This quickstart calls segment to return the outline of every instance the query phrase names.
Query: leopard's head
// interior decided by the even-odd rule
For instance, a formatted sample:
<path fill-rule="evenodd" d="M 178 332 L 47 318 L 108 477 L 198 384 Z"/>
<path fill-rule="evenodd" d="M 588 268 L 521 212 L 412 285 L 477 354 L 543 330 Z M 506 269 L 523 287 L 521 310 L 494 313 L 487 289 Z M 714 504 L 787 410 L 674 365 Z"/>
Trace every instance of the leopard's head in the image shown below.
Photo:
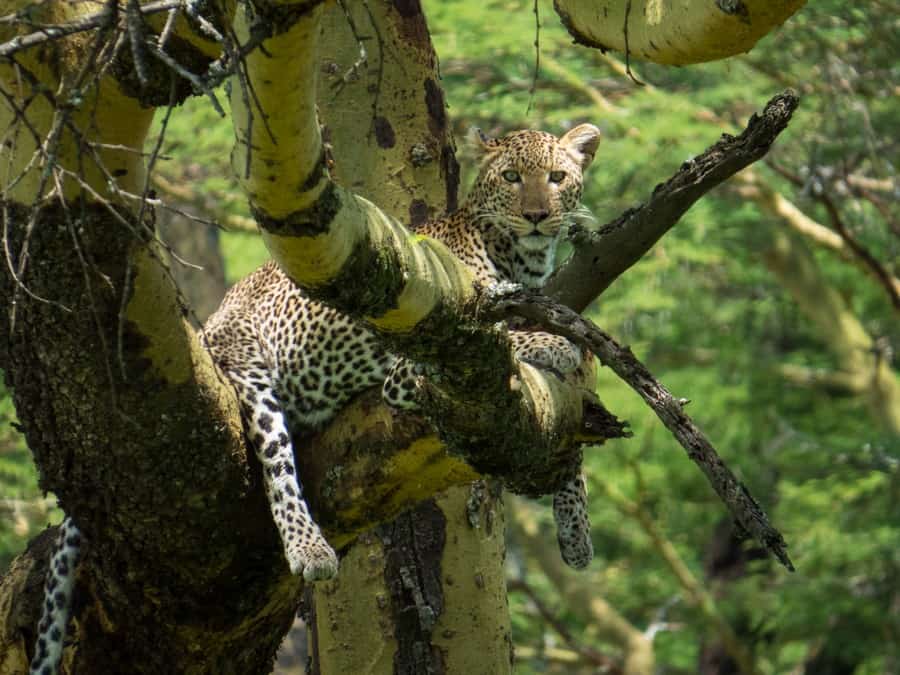
<path fill-rule="evenodd" d="M 592 161 L 600 140 L 600 130 L 590 124 L 581 124 L 558 138 L 549 133 L 529 130 L 517 131 L 497 139 L 486 138 L 479 130 L 473 130 L 470 140 L 480 158 L 480 169 L 466 202 L 483 230 L 496 228 L 513 239 L 517 248 L 527 251 L 538 251 L 554 245 L 562 227 L 577 219 L 583 186 L 583 172 Z"/>

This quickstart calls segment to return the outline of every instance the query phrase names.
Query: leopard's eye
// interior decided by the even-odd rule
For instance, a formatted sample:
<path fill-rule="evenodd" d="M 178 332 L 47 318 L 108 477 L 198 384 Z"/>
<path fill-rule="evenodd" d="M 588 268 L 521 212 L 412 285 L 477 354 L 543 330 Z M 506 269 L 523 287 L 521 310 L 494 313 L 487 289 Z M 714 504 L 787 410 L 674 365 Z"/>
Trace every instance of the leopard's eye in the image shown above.
<path fill-rule="evenodd" d="M 511 183 L 515 183 L 520 182 L 521 178 L 520 174 L 514 170 L 507 170 L 501 173 L 503 178 L 507 181 Z"/>
<path fill-rule="evenodd" d="M 561 183 L 565 178 L 567 174 L 563 171 L 551 171 L 549 175 L 549 181 L 553 183 Z"/>

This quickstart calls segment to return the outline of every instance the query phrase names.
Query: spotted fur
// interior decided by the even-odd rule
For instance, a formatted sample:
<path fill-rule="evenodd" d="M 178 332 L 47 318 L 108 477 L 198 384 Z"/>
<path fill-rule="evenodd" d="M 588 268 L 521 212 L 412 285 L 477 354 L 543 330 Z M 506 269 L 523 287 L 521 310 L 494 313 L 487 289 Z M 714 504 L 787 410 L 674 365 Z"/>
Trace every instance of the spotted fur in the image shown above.
<path fill-rule="evenodd" d="M 28 671 L 33 675 L 56 675 L 61 658 L 70 614 L 77 563 L 80 557 L 82 541 L 80 532 L 72 519 L 67 517 L 60 524 L 45 582 L 44 593 L 44 601 L 41 618 L 38 624 L 38 634 L 34 654 Z"/>
<path fill-rule="evenodd" d="M 396 408 L 415 409 L 418 367 L 383 350 L 369 330 L 342 314 L 307 297 L 274 263 L 270 261 L 234 286 L 206 324 L 202 339 L 238 394 L 247 436 L 261 465 L 265 489 L 290 571 L 312 581 L 335 576 L 339 560 L 309 513 L 294 459 L 294 441 L 326 425 L 353 396 L 380 383 L 385 400 Z M 480 158 L 479 173 L 466 202 L 457 212 L 419 227 L 417 232 L 440 240 L 473 271 L 476 281 L 484 286 L 507 281 L 538 290 L 554 269 L 557 245 L 564 227 L 581 217 L 582 172 L 591 162 L 599 141 L 599 130 L 585 123 L 559 138 L 540 131 L 517 131 L 497 140 L 476 135 L 473 141 Z M 58 629 L 61 643 L 68 617 L 72 570 L 77 558 L 77 530 L 68 518 L 61 530 L 68 533 L 53 556 L 47 590 L 48 598 L 64 588 L 61 604 L 46 605 L 31 673 L 55 675 L 61 651 L 51 647 L 47 634 Z M 584 479 L 579 474 L 553 498 L 561 556 L 571 567 L 584 568 L 593 558 Z M 581 350 L 559 336 L 513 329 L 509 334 L 518 359 L 563 375 L 577 368 L 583 357 Z"/>

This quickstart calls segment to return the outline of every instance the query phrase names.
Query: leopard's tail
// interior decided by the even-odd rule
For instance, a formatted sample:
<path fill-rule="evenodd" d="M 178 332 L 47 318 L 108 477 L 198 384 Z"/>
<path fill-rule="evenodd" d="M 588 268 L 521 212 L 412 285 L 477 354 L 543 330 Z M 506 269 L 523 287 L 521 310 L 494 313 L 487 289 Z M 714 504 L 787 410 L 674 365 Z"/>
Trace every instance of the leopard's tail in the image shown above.
<path fill-rule="evenodd" d="M 66 517 L 60 525 L 58 535 L 51 556 L 45 582 L 43 609 L 38 628 L 34 654 L 29 671 L 30 675 L 56 675 L 59 670 L 66 633 L 71 610 L 76 567 L 80 558 L 82 542 L 81 533 L 70 517 Z"/>

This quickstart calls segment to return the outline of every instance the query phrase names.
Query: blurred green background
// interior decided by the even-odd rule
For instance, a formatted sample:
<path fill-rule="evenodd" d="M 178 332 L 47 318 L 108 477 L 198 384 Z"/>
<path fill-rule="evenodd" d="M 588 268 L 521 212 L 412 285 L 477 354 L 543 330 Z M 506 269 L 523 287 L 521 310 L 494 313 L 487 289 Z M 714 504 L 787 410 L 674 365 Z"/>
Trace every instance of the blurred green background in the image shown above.
<path fill-rule="evenodd" d="M 585 203 L 603 224 L 648 197 L 654 186 L 725 133 L 737 131 L 773 95 L 790 86 L 802 95 L 801 107 L 767 159 L 743 178 L 713 191 L 593 306 L 589 316 L 637 354 L 675 395 L 692 399 L 688 410 L 753 494 L 759 497 L 788 541 L 797 572 L 792 575 L 733 537 L 726 513 L 700 473 L 643 403 L 608 371 L 601 371 L 597 391 L 607 407 L 631 422 L 635 437 L 586 451 L 596 559 L 588 572 L 575 574 L 541 551 L 555 551 L 548 506 L 510 499 L 509 581 L 519 673 L 617 672 L 629 648 L 609 635 L 614 619 L 654 650 L 658 673 L 736 673 L 742 652 L 754 654 L 758 673 L 900 674 L 900 401 L 896 355 L 900 322 L 883 277 L 897 276 L 900 241 L 897 169 L 900 117 L 900 8 L 896 2 L 847 3 L 828 0 L 812 2 L 747 56 L 683 69 L 633 64 L 634 82 L 618 58 L 574 46 L 547 2 L 539 2 L 541 70 L 533 94 L 535 21 L 531 1 L 431 0 L 425 4 L 457 139 L 473 124 L 492 134 L 528 126 L 558 132 L 588 120 L 602 128 L 604 140 L 586 180 Z M 227 281 L 234 282 L 268 257 L 254 233 L 240 231 L 248 214 L 227 166 L 233 131 L 199 98 L 175 112 L 169 124 L 160 174 L 169 186 L 188 186 L 192 194 L 159 192 L 231 227 L 219 236 Z M 0 390 L 0 569 L 4 569 L 31 536 L 60 516 L 40 490 L 6 390 Z M 466 186 L 469 178 L 466 148 L 460 148 Z"/>

